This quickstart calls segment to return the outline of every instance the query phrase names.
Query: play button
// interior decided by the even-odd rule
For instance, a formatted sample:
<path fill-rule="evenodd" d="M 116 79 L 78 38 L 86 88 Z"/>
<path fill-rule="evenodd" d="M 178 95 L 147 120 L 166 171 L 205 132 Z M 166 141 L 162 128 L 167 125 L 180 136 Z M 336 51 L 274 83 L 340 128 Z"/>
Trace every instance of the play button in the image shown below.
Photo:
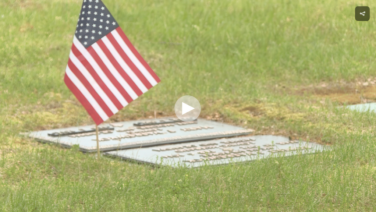
<path fill-rule="evenodd" d="M 195 109 L 196 108 L 194 108 L 183 102 L 182 103 L 182 115 L 183 115 Z"/>
<path fill-rule="evenodd" d="M 175 111 L 176 115 L 180 120 L 185 121 L 191 121 L 196 120 L 199 116 L 201 111 L 201 107 L 199 101 L 195 98 L 191 96 L 184 96 L 180 98 L 179 98 L 176 103 L 175 106 Z"/>

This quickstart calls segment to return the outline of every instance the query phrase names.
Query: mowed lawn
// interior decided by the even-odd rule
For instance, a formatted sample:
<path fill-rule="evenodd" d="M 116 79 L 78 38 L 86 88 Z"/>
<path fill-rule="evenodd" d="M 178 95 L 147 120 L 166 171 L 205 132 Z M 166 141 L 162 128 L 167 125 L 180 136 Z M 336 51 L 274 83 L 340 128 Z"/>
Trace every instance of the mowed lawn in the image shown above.
<path fill-rule="evenodd" d="M 176 100 L 183 95 L 191 95 L 200 100 L 202 107 L 201 117 L 222 121 L 254 129 L 257 134 L 275 134 L 330 145 L 333 150 L 320 154 L 270 158 L 249 163 L 191 169 L 163 167 L 159 168 L 103 157 L 97 161 L 94 154 L 82 154 L 77 148 L 65 149 L 18 136 L 20 132 L 92 124 L 92 120 L 64 84 L 63 77 L 81 5 L 81 0 L 0 0 L 0 211 L 306 211 L 373 211 L 376 207 L 376 115 L 372 113 L 358 113 L 340 107 L 344 102 L 338 102 L 332 97 L 338 94 L 359 95 L 359 103 L 362 99 L 361 89 L 374 88 L 376 73 L 376 25 L 372 13 L 370 22 L 357 22 L 354 18 L 354 9 L 359 1 L 339 0 L 267 0 L 263 1 L 235 0 L 129 0 L 125 1 L 103 0 L 129 38 L 161 79 L 161 83 L 111 118 L 110 122 L 147 118 L 156 113 L 160 117 L 174 114 L 173 107 Z M 329 93 L 334 89 L 335 93 L 326 99 L 311 90 L 319 89 Z M 362 1 L 362 5 L 370 6 L 372 12 L 376 7 L 375 1 Z"/>

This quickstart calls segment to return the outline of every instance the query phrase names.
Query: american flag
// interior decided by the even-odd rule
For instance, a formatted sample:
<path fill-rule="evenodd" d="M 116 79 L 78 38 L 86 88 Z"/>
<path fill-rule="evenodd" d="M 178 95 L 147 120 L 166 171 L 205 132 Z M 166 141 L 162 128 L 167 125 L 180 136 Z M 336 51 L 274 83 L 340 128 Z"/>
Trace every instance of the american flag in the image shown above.
<path fill-rule="evenodd" d="M 131 43 L 101 0 L 84 0 L 78 22 L 65 74 L 64 81 L 67 86 L 81 103 L 97 125 L 99 125 L 141 95 L 161 81 L 137 51 Z"/>

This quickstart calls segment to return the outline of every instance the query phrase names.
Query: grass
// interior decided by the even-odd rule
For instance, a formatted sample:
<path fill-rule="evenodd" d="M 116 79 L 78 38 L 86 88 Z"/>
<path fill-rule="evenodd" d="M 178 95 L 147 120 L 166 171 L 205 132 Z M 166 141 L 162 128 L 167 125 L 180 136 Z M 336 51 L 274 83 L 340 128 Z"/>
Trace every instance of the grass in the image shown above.
<path fill-rule="evenodd" d="M 262 160 L 251 163 L 188 170 L 184 169 L 158 168 L 106 158 L 96 161 L 93 154 L 82 154 L 75 148 L 68 150 L 19 137 L 19 132 L 93 123 L 62 81 L 81 3 L 77 0 L 1 0 L 0 5 L 0 123 L 0 210 L 5 211 L 271 211 L 372 211 L 376 207 L 374 193 L 376 170 L 375 156 L 376 140 L 374 136 L 376 115 L 372 113 L 360 113 L 337 107 L 338 102 L 292 91 L 324 83 L 334 85 L 342 81 L 349 83 L 375 78 L 375 21 L 355 22 L 353 13 L 358 1 L 284 1 L 271 0 L 254 2 L 245 0 L 223 1 L 206 0 L 178 1 L 167 0 L 155 1 L 137 0 L 122 1 L 108 0 L 104 2 L 130 39 L 160 77 L 162 82 L 113 117 L 112 121 L 149 117 L 156 110 L 160 116 L 173 115 L 173 105 L 180 96 L 192 95 L 201 101 L 203 118 L 214 118 L 255 129 L 258 134 L 278 134 L 333 145 L 333 151 L 314 155 Z M 361 5 L 368 5 L 373 10 L 375 2 L 363 1 Z"/>

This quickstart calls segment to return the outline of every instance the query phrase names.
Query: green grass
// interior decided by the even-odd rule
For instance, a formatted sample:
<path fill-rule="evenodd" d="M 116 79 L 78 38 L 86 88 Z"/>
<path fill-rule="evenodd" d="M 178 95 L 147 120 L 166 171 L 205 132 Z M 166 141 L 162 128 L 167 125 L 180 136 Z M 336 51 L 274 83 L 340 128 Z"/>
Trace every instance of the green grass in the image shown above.
<path fill-rule="evenodd" d="M 355 22 L 353 13 L 358 1 L 335 1 L 271 0 L 254 2 L 245 0 L 183 0 L 179 1 L 167 0 L 156 1 L 136 0 L 121 1 L 109 0 L 104 1 L 129 38 L 161 78 L 162 82 L 110 119 L 114 121 L 148 117 L 156 111 L 161 115 L 173 115 L 173 105 L 180 96 L 191 95 L 199 99 L 202 106 L 202 118 L 217 115 L 225 121 L 255 129 L 257 133 L 274 133 L 331 144 L 334 150 L 320 154 L 282 158 L 273 158 L 242 164 L 194 169 L 172 169 L 168 167 L 158 168 L 106 158 L 96 161 L 93 154 L 81 154 L 76 148 L 68 150 L 19 137 L 19 132 L 76 125 L 92 124 L 92 121 L 64 84 L 63 77 L 81 4 L 80 0 L 1 0 L 0 5 L 0 169 L 0 210 L 5 211 L 299 211 L 373 211 L 376 207 L 374 190 L 376 175 L 376 141 L 375 137 L 376 115 L 372 113 L 359 113 L 336 107 L 337 103 L 327 100 L 323 105 L 310 95 L 293 95 L 288 89 L 326 82 L 332 84 L 342 80 L 349 82 L 376 77 L 374 59 L 376 55 L 375 22 L 372 15 L 370 22 Z M 376 5 L 373 1 L 363 1 L 373 10 Z M 258 111 L 258 116 L 251 116 L 252 109 Z"/>

